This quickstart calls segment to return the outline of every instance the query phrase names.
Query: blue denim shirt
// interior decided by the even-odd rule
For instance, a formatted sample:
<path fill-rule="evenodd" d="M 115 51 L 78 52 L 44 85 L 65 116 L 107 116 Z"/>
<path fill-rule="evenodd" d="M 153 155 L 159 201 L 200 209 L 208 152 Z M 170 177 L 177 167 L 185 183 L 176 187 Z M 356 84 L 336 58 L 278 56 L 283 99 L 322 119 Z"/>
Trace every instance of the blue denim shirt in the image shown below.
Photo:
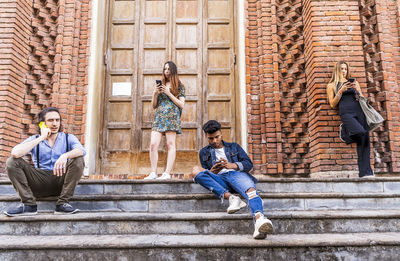
<path fill-rule="evenodd" d="M 53 147 L 50 146 L 47 140 L 45 140 L 40 143 L 31 150 L 31 156 L 35 166 L 37 166 L 36 151 L 39 145 L 39 155 L 40 169 L 47 170 L 53 170 L 55 163 L 62 154 L 67 152 L 66 140 L 66 136 L 64 132 L 59 132 Z M 68 134 L 68 144 L 69 150 L 74 150 L 72 149 L 78 148 L 82 150 L 84 156 L 86 153 L 86 151 L 77 138 L 73 134 Z M 31 141 L 37 138 L 38 136 L 37 134 L 26 139 L 23 143 Z"/>
<path fill-rule="evenodd" d="M 224 145 L 224 151 L 229 162 L 237 164 L 239 171 L 247 173 L 253 180 L 255 183 L 258 180 L 248 173 L 253 168 L 253 164 L 251 160 L 248 156 L 246 152 L 242 149 L 240 145 L 236 143 L 230 143 L 222 141 Z M 211 145 L 207 145 L 200 150 L 199 154 L 200 162 L 203 168 L 210 170 L 215 163 L 217 159 L 216 158 L 215 149 Z"/>

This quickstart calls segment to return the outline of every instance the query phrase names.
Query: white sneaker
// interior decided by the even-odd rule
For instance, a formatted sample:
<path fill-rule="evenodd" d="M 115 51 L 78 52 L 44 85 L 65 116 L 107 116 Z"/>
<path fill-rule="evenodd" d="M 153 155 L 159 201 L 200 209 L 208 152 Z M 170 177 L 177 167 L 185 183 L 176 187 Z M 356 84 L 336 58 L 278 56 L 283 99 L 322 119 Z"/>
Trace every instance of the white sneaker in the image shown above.
<path fill-rule="evenodd" d="M 164 180 L 171 179 L 171 175 L 168 173 L 165 172 L 161 175 L 163 176 L 158 177 L 157 180 Z"/>
<path fill-rule="evenodd" d="M 246 206 L 246 203 L 239 198 L 238 196 L 232 195 L 229 198 L 229 207 L 227 208 L 227 212 L 228 214 L 232 214 L 238 211 L 242 208 Z"/>
<path fill-rule="evenodd" d="M 148 176 L 143 179 L 147 180 L 156 179 L 158 177 L 156 173 L 155 172 L 151 172 Z"/>
<path fill-rule="evenodd" d="M 365 179 L 371 179 L 375 178 L 375 177 L 374 173 L 373 175 L 369 175 L 360 177 L 360 178 Z"/>
<path fill-rule="evenodd" d="M 266 238 L 267 234 L 271 234 L 274 232 L 274 228 L 272 223 L 268 218 L 264 217 L 265 216 L 261 214 L 261 216 L 256 220 L 255 225 L 255 230 L 253 234 L 253 238 L 256 239 L 262 239 Z"/>

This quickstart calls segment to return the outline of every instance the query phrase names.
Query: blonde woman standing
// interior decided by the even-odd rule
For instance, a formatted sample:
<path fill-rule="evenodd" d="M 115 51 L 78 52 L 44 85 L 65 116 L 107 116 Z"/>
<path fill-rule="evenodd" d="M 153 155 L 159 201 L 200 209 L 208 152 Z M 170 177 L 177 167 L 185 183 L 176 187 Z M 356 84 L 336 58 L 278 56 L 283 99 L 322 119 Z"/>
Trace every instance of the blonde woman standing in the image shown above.
<path fill-rule="evenodd" d="M 152 98 L 152 106 L 155 112 L 152 128 L 150 146 L 151 173 L 144 179 L 170 179 L 171 178 L 170 174 L 176 157 L 176 134 L 182 133 L 181 126 L 181 115 L 185 100 L 185 89 L 178 76 L 177 67 L 172 61 L 169 61 L 164 64 L 162 78 L 161 82 L 158 82 L 155 86 Z M 158 150 L 163 133 L 165 135 L 166 139 L 168 153 L 167 158 L 167 163 L 166 168 L 162 175 L 158 178 L 156 173 L 158 160 Z"/>
<path fill-rule="evenodd" d="M 356 142 L 357 146 L 359 177 L 373 177 L 373 172 L 370 163 L 370 147 L 369 130 L 364 113 L 363 112 L 358 101 L 358 97 L 363 95 L 359 84 L 355 79 L 350 77 L 350 68 L 347 62 L 341 61 L 336 63 L 330 81 L 327 86 L 327 93 L 329 102 L 332 108 L 339 107 L 339 113 L 342 123 L 340 126 L 340 138 L 348 144 Z"/>

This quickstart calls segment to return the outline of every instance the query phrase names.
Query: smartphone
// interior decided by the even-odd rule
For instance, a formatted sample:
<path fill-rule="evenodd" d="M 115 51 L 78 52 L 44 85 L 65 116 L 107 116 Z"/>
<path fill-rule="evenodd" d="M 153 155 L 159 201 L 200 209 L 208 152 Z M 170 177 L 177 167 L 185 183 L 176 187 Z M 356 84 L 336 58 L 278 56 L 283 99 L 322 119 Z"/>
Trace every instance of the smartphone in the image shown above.
<path fill-rule="evenodd" d="M 46 124 L 42 121 L 39 123 L 39 127 L 40 129 L 44 128 L 48 128 Z"/>
<path fill-rule="evenodd" d="M 348 82 L 352 83 L 356 80 L 354 78 L 350 78 L 349 77 Z"/>
<path fill-rule="evenodd" d="M 160 80 L 156 80 L 156 84 L 157 86 L 162 84 L 162 81 Z"/>

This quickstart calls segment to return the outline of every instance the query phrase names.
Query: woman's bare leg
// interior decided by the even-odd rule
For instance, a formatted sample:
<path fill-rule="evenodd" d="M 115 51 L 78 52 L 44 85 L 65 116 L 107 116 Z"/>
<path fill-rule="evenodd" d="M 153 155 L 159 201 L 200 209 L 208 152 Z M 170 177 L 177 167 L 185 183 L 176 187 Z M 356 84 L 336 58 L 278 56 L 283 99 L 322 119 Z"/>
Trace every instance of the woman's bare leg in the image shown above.
<path fill-rule="evenodd" d="M 156 131 L 152 131 L 151 133 L 150 150 L 151 171 L 155 173 L 156 173 L 157 169 L 158 157 L 158 149 L 161 141 L 162 135 L 162 133 Z"/>
<path fill-rule="evenodd" d="M 176 132 L 166 132 L 166 139 L 168 152 L 167 159 L 167 164 L 165 172 L 170 174 L 176 157 Z"/>

